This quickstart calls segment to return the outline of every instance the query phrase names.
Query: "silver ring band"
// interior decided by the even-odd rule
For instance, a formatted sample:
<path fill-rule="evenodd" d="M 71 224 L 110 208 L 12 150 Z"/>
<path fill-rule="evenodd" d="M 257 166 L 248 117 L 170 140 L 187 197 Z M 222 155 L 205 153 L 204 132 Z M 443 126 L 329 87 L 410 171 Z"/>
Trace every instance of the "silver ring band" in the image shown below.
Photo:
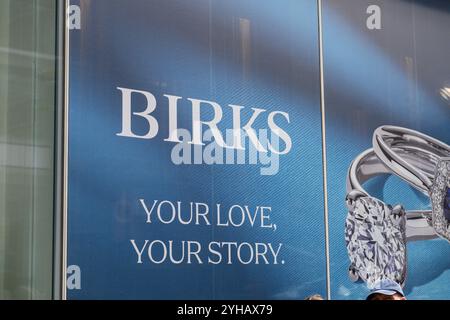
<path fill-rule="evenodd" d="M 421 167 L 421 163 L 410 159 L 406 159 L 392 149 L 396 147 L 408 147 L 412 149 L 416 148 L 420 150 L 424 150 L 429 151 L 430 157 L 435 159 L 432 160 L 436 166 L 439 158 L 450 157 L 450 146 L 441 141 L 417 131 L 401 127 L 384 125 L 378 128 L 374 131 L 373 138 L 373 147 L 375 152 L 378 157 L 392 172 L 412 185 L 424 193 L 428 194 L 433 184 L 433 174 L 427 174 Z"/>
<path fill-rule="evenodd" d="M 380 160 L 375 153 L 373 149 L 368 149 L 355 158 L 349 168 L 347 178 L 347 193 L 351 201 L 360 196 L 371 197 L 361 184 L 376 176 L 384 174 L 393 174 Z M 410 210 L 405 212 L 407 220 L 406 225 L 406 237 L 407 241 L 424 240 L 432 239 L 437 237 L 436 233 L 430 224 L 431 214 L 431 210 Z M 407 148 L 393 148 L 397 153 L 414 164 L 417 160 L 417 156 L 423 157 L 432 157 L 426 150 L 416 150 L 416 154 L 411 153 L 411 149 Z M 426 162 L 422 162 L 422 166 Z"/>
<path fill-rule="evenodd" d="M 395 174 L 429 196 L 431 200 L 432 210 L 431 219 L 431 223 L 436 233 L 443 238 L 450 241 L 450 146 L 443 142 L 417 131 L 405 128 L 393 126 L 381 126 L 375 130 L 373 137 L 373 147 L 376 154 L 386 167 L 387 167 Z M 398 153 L 398 149 L 406 147 L 412 150 L 411 155 L 418 155 L 420 150 L 425 152 L 430 159 L 426 160 L 412 157 L 410 155 Z M 432 167 L 434 164 L 434 171 Z"/>

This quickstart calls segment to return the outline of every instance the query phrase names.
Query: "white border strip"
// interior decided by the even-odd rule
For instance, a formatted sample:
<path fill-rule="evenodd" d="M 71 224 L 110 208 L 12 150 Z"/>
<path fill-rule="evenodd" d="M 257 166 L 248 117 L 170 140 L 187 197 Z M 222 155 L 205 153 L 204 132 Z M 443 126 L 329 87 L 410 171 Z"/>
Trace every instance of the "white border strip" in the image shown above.
<path fill-rule="evenodd" d="M 330 300 L 331 298 L 330 264 L 329 236 L 328 207 L 328 195 L 327 172 L 326 127 L 325 109 L 324 74 L 323 42 L 322 15 L 322 0 L 317 0 L 318 10 L 319 43 L 319 58 L 320 80 L 320 90 L 321 118 L 322 140 L 322 151 L 323 173 L 323 182 L 324 204 L 324 214 L 325 236 L 326 271 L 326 283 L 327 299 Z"/>

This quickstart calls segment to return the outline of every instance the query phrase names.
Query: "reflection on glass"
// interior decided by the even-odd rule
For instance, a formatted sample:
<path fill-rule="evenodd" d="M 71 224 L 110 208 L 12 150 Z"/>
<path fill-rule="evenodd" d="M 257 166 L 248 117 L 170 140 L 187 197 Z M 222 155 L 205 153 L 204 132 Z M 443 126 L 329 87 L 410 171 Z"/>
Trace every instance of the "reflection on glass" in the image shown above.
<path fill-rule="evenodd" d="M 55 89 L 55 0 L 1 0 L 0 5 L 0 299 L 50 299 L 52 294 L 53 180 L 54 101 Z"/>

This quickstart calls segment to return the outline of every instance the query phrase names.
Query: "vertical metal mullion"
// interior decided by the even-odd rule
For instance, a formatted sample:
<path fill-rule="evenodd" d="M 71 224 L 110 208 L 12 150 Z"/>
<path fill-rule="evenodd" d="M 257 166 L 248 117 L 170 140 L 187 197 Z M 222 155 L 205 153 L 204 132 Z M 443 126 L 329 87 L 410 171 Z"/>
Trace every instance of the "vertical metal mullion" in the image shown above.
<path fill-rule="evenodd" d="M 54 221 L 53 254 L 54 259 L 53 268 L 53 299 L 66 299 L 66 239 L 67 237 L 66 214 L 66 127 L 65 123 L 67 106 L 67 91 L 68 59 L 67 42 L 66 13 L 68 0 L 56 0 L 56 8 L 57 12 L 56 17 L 56 65 L 55 116 L 54 151 Z"/>
<path fill-rule="evenodd" d="M 322 4 L 322 0 L 317 0 L 318 14 L 319 51 L 319 61 L 320 83 L 320 94 L 321 116 L 322 144 L 323 179 L 324 207 L 325 244 L 326 266 L 326 283 L 327 299 L 330 300 L 331 296 L 330 269 L 329 235 L 328 206 L 327 166 L 326 123 L 325 111 L 324 72 L 323 45 Z"/>

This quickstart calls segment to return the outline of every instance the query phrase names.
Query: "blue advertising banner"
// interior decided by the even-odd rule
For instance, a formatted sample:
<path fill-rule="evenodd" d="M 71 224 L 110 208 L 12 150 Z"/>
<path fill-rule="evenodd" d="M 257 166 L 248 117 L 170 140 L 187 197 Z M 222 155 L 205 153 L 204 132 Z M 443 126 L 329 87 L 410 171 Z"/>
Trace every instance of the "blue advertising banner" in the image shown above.
<path fill-rule="evenodd" d="M 68 247 L 67 294 L 69 299 L 302 299 L 314 293 L 334 299 L 362 299 L 382 288 L 384 293 L 370 298 L 449 299 L 450 258 L 450 68 L 447 62 L 449 50 L 450 6 L 449 1 L 402 0 L 282 1 L 232 0 L 72 0 L 68 14 L 70 42 L 68 197 Z M 323 30 L 323 48 L 319 50 L 319 30 Z M 325 114 L 321 114 L 321 89 L 323 94 Z M 323 70 L 319 69 L 322 50 Z"/>
<path fill-rule="evenodd" d="M 420 132 L 448 144 L 450 140 L 449 122 L 450 118 L 450 67 L 447 61 L 450 50 L 450 5 L 448 1 L 424 0 L 393 1 L 367 0 L 359 1 L 347 0 L 338 1 L 324 0 L 323 5 L 324 55 L 327 145 L 328 163 L 328 196 L 329 202 L 331 286 L 333 299 L 365 299 L 369 291 L 371 281 L 353 283 L 354 274 L 348 272 L 351 262 L 360 269 L 362 276 L 377 275 L 388 278 L 396 272 L 402 272 L 401 276 L 404 293 L 408 299 L 448 299 L 450 282 L 450 244 L 443 238 L 424 239 L 423 235 L 414 239 L 408 235 L 413 219 L 407 219 L 407 243 L 390 241 L 389 239 L 402 240 L 399 233 L 377 228 L 371 228 L 354 220 L 345 222 L 348 212 L 353 210 L 346 201 L 348 173 L 350 165 L 361 153 L 375 145 L 373 139 L 375 128 L 387 125 L 398 126 Z M 422 193 L 392 174 L 379 174 L 364 185 L 369 195 L 392 205 L 401 204 L 407 210 L 431 210 L 431 202 L 428 192 Z M 419 141 L 415 133 L 411 137 L 395 140 L 401 145 L 431 149 L 433 153 L 441 153 Z M 414 149 L 412 162 L 423 165 L 433 160 L 433 165 L 427 172 L 432 182 L 435 177 L 434 158 L 424 157 Z M 375 206 L 367 205 L 364 213 L 375 215 Z M 353 248 L 355 241 L 345 242 L 355 236 L 359 236 L 359 244 Z M 450 155 L 447 145 L 447 151 L 439 156 Z M 399 173 L 397 165 L 391 173 Z M 386 270 L 374 270 L 384 265 Z M 365 176 L 362 168 L 358 176 Z M 352 213 L 363 214 L 357 209 Z M 376 266 L 367 261 L 374 261 Z"/>
<path fill-rule="evenodd" d="M 70 75 L 68 189 L 68 299 L 301 299 L 312 293 L 326 294 L 323 187 L 317 7 L 315 1 L 167 0 L 81 0 L 71 2 L 69 23 L 70 33 Z"/>

